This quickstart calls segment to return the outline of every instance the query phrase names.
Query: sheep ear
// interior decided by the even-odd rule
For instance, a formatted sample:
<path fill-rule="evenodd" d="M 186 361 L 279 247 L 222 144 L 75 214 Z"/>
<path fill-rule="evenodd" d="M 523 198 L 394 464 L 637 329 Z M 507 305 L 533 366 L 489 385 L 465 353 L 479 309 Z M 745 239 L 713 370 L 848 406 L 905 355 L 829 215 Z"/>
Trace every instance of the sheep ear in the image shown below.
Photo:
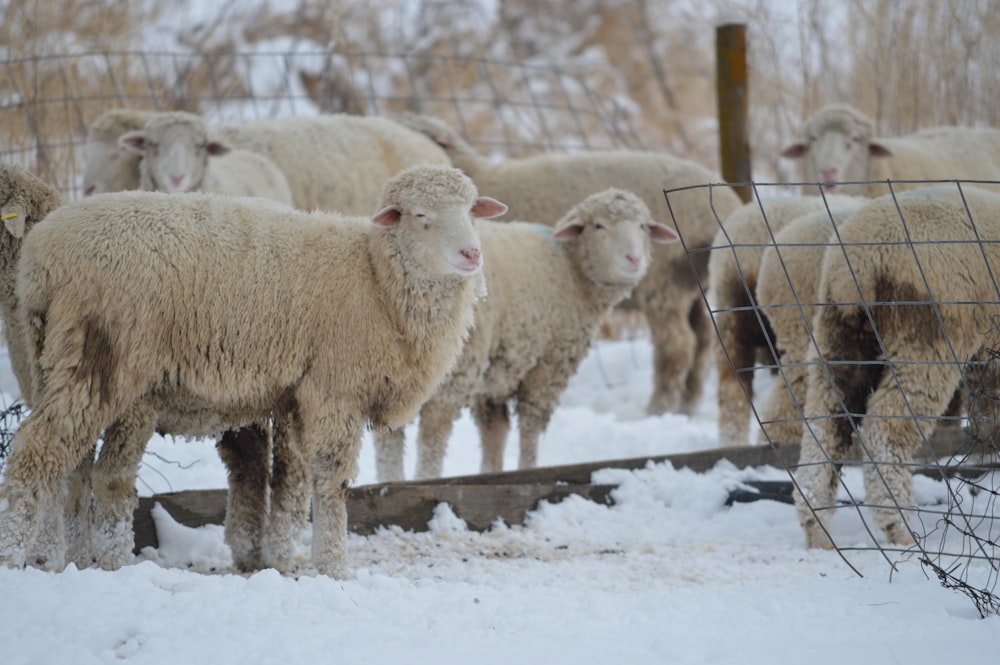
<path fill-rule="evenodd" d="M 673 243 L 678 241 L 679 237 L 676 231 L 665 225 L 655 222 L 650 222 L 647 227 L 649 231 L 651 240 L 660 243 Z"/>
<path fill-rule="evenodd" d="M 398 225 L 401 219 L 401 212 L 396 206 L 388 206 L 375 214 L 371 221 L 376 225 L 385 228 L 390 228 Z"/>
<path fill-rule="evenodd" d="M 871 157 L 882 157 L 884 158 L 891 157 L 893 153 L 889 148 L 882 144 L 874 141 L 871 141 L 868 146 L 868 150 Z"/>
<path fill-rule="evenodd" d="M 208 154 L 212 156 L 220 156 L 225 155 L 231 152 L 231 148 L 226 144 L 216 141 L 209 141 L 206 146 Z"/>
<path fill-rule="evenodd" d="M 788 146 L 780 153 L 782 157 L 794 159 L 803 157 L 807 151 L 807 145 L 803 143 L 795 143 Z"/>
<path fill-rule="evenodd" d="M 25 230 L 25 216 L 21 210 L 11 207 L 5 207 L 0 210 L 0 219 L 3 223 L 5 229 L 15 238 L 23 238 Z"/>
<path fill-rule="evenodd" d="M 147 139 L 146 134 L 142 131 L 132 131 L 121 135 L 118 140 L 120 148 L 143 155 L 146 153 L 146 145 Z"/>
<path fill-rule="evenodd" d="M 472 217 L 487 219 L 499 216 L 507 212 L 508 206 L 490 197 L 478 197 L 471 210 Z"/>
<path fill-rule="evenodd" d="M 585 225 L 576 217 L 571 217 L 560 223 L 553 231 L 553 237 L 559 240 L 564 241 L 573 239 L 579 236 L 582 232 Z"/>

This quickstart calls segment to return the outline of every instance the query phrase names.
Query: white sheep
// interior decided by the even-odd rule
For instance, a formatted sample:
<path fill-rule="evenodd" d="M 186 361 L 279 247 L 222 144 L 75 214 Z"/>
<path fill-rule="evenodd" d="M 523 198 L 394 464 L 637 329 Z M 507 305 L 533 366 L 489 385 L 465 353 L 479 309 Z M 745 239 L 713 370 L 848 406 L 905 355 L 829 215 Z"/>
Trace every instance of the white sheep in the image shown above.
<path fill-rule="evenodd" d="M 913 543 L 915 502 L 908 464 L 960 387 L 968 389 L 962 367 L 983 350 L 996 347 L 996 322 L 1000 316 L 1000 295 L 996 280 L 1000 265 L 1000 194 L 972 186 L 932 187 L 880 197 L 865 205 L 838 228 L 839 242 L 825 251 L 818 294 L 820 304 L 812 322 L 815 344 L 808 355 L 807 393 L 804 411 L 806 421 L 799 464 L 795 471 L 798 515 L 809 547 L 832 547 L 826 528 L 837 489 L 839 465 L 856 432 L 869 463 L 864 466 L 865 504 L 871 506 L 873 518 L 891 543 L 906 545 Z M 860 429 L 855 427 L 859 414 L 864 414 Z"/>
<path fill-rule="evenodd" d="M 249 150 L 269 158 L 285 175 L 291 189 L 294 207 L 308 211 L 323 210 L 362 215 L 369 214 L 378 201 L 382 186 L 388 178 L 406 167 L 421 163 L 448 164 L 448 158 L 441 149 L 425 136 L 385 117 L 332 114 L 249 120 L 243 122 L 210 125 L 210 136 L 234 149 Z M 109 158 L 120 153 L 118 139 L 125 131 L 142 129 L 151 116 L 145 115 L 139 125 L 122 129 L 121 119 L 134 112 L 116 109 L 96 118 L 88 134 L 86 174 L 91 178 L 101 177 L 108 182 L 97 191 L 120 191 L 140 188 L 139 155 L 126 155 L 127 159 L 110 163 Z"/>
<path fill-rule="evenodd" d="M 854 198 L 840 195 L 813 195 L 766 198 L 759 198 L 743 205 L 728 216 L 714 238 L 708 262 L 709 294 L 720 344 L 715 347 L 715 361 L 718 377 L 719 442 L 721 446 L 747 445 L 749 440 L 751 405 L 754 397 L 753 372 L 757 364 L 773 367 L 775 363 L 771 350 L 774 339 L 767 321 L 756 307 L 755 292 L 757 288 L 761 258 L 766 248 L 772 244 L 774 235 L 798 218 L 813 212 L 827 210 L 828 206 L 849 205 Z"/>
<path fill-rule="evenodd" d="M 119 108 L 104 111 L 89 124 L 84 151 L 83 196 L 90 196 L 94 194 L 140 189 L 139 163 L 141 158 L 137 153 L 123 150 L 119 144 L 119 137 L 127 132 L 141 130 L 151 118 L 156 116 L 159 112 Z"/>
<path fill-rule="evenodd" d="M 307 213 L 258 199 L 193 194 L 181 197 L 148 191 L 97 196 L 59 208 L 35 227 L 24 243 L 17 279 L 22 319 L 29 327 L 37 405 L 18 430 L 0 494 L 0 563 L 20 567 L 39 530 L 38 508 L 57 495 L 59 485 L 105 428 L 118 425 L 132 434 L 119 437 L 105 472 L 119 481 L 102 483 L 108 494 L 99 496 L 95 477 L 95 520 L 119 541 L 130 539 L 135 465 L 155 424 L 172 433 L 200 436 L 275 418 L 291 428 L 290 442 L 309 466 L 313 499 L 312 563 L 322 575 L 345 574 L 346 488 L 355 474 L 364 425 L 397 427 L 411 418 L 455 362 L 473 319 L 474 301 L 482 287 L 480 245 L 471 218 L 503 213 L 504 204 L 478 195 L 472 181 L 451 166 L 423 165 L 404 170 L 385 184 L 381 210 L 370 219 L 327 213 Z M 290 528 L 297 518 L 272 503 L 268 536 L 273 566 L 288 570 Z M 196 421 L 205 431 L 191 431 Z"/>
<path fill-rule="evenodd" d="M 509 422 L 508 404 L 512 404 L 517 415 L 520 434 L 520 469 L 536 466 L 538 442 L 569 380 L 587 352 L 603 316 L 641 281 L 652 258 L 652 242 L 676 242 L 675 231 L 654 221 L 646 205 L 633 193 L 613 188 L 589 196 L 566 213 L 554 227 L 522 222 L 478 222 L 484 257 L 484 268 L 488 293 L 477 305 L 473 329 L 455 368 L 420 411 L 417 478 L 441 477 L 444 456 L 452 425 L 463 407 L 471 407 L 482 438 L 482 472 L 501 472 Z M 378 478 L 383 482 L 403 479 L 404 431 L 400 429 L 375 433 Z"/>
<path fill-rule="evenodd" d="M 876 197 L 890 192 L 885 181 L 891 178 L 895 192 L 922 186 L 926 183 L 908 181 L 971 179 L 1000 180 L 1000 130 L 988 127 L 964 127 L 948 126 L 927 128 L 910 135 L 875 138 L 873 121 L 859 110 L 847 104 L 832 104 L 819 109 L 803 126 L 801 140 L 787 146 L 781 153 L 783 157 L 801 160 L 802 177 L 806 191 L 815 186 L 807 184 L 822 182 L 825 191 Z"/>
<path fill-rule="evenodd" d="M 799 217 L 775 233 L 772 245 L 764 249 L 759 261 L 759 275 L 756 286 L 756 304 L 766 317 L 773 340 L 773 350 L 777 353 L 778 377 L 760 413 L 761 435 L 758 443 L 783 443 L 798 442 L 802 435 L 801 409 L 806 397 L 806 358 L 811 342 L 811 322 L 816 308 L 820 266 L 835 229 L 868 200 L 860 197 L 851 202 L 835 196 L 836 206 Z"/>
<path fill-rule="evenodd" d="M 692 413 L 700 401 L 715 337 L 704 303 L 700 284 L 707 283 L 708 252 L 692 251 L 690 260 L 685 250 L 708 248 L 722 220 L 741 204 L 733 189 L 723 184 L 709 188 L 696 186 L 721 182 L 721 178 L 693 162 L 652 152 L 619 150 L 578 153 L 547 153 L 521 159 L 506 159 L 495 164 L 475 151 L 457 132 L 438 118 L 407 114 L 400 121 L 428 135 L 446 151 L 452 163 L 472 177 L 481 191 L 511 204 L 506 218 L 555 224 L 568 209 L 591 194 L 613 186 L 636 193 L 656 216 L 671 216 L 683 237 L 684 245 L 656 245 L 655 258 L 643 281 L 634 290 L 632 299 L 647 319 L 654 349 L 654 387 L 646 410 L 653 414 L 668 412 Z M 665 201 L 664 189 L 690 187 L 686 190 L 671 193 L 669 212 Z"/>
<path fill-rule="evenodd" d="M 55 189 L 22 168 L 15 165 L 0 162 L 0 220 L 3 226 L 0 230 L 0 310 L 9 357 L 24 403 L 30 408 L 34 403 L 26 333 L 17 315 L 18 301 L 15 289 L 17 263 L 25 235 L 43 218 L 64 203 L 63 196 Z M 64 501 L 51 505 L 44 516 L 53 520 L 47 523 L 29 556 L 33 565 L 45 568 L 57 568 L 62 566 L 62 542 L 52 535 L 61 528 L 56 515 L 62 516 L 64 502 L 67 514 L 85 513 L 82 506 L 89 503 L 89 484 L 78 482 L 87 479 L 86 469 L 72 475 Z M 69 536 L 71 551 L 89 551 L 89 532 L 85 530 L 86 523 L 73 521 Z"/>
<path fill-rule="evenodd" d="M 149 120 L 141 130 L 126 132 L 118 138 L 121 149 L 140 154 L 140 189 L 173 193 L 197 191 L 239 196 L 256 196 L 273 200 L 291 206 L 293 202 L 291 190 L 283 171 L 270 159 L 258 153 L 246 150 L 233 149 L 221 141 L 210 138 L 208 125 L 201 116 L 181 111 L 158 114 Z"/>

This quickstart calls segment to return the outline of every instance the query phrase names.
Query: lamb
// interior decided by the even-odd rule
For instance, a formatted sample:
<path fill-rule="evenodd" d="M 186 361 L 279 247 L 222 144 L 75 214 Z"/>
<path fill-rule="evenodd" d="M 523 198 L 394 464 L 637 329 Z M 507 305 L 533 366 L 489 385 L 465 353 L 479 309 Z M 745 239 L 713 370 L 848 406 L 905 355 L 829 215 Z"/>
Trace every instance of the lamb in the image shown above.
<path fill-rule="evenodd" d="M 233 149 L 221 141 L 210 139 L 208 125 L 200 116 L 180 111 L 156 115 L 140 130 L 127 132 L 118 138 L 122 150 L 137 152 L 140 156 L 140 189 L 176 193 L 200 191 L 239 196 L 259 196 L 292 206 L 292 193 L 284 173 L 269 158 L 252 151 Z"/>
<path fill-rule="evenodd" d="M 821 108 L 804 125 L 801 140 L 787 146 L 780 154 L 785 158 L 800 159 L 805 191 L 814 186 L 808 183 L 822 182 L 824 190 L 869 197 L 883 195 L 889 192 L 886 180 L 891 179 L 895 191 L 919 187 L 926 183 L 912 181 L 971 179 L 1000 180 L 1000 130 L 987 127 L 963 127 L 947 126 L 927 128 L 906 136 L 875 138 L 873 121 L 859 110 L 847 104 L 833 104 Z"/>
<path fill-rule="evenodd" d="M 93 120 L 89 126 L 84 150 L 85 160 L 83 179 L 83 193 L 85 197 L 100 193 L 140 189 L 140 177 L 139 164 L 141 157 L 136 153 L 121 150 L 118 141 L 120 136 L 130 131 L 141 130 L 149 120 L 156 116 L 157 112 L 132 109 L 109 109 Z"/>
<path fill-rule="evenodd" d="M 21 398 L 29 408 L 34 405 L 29 356 L 26 334 L 16 315 L 18 301 L 15 289 L 17 263 L 25 235 L 46 215 L 63 204 L 63 196 L 56 190 L 32 174 L 13 164 L 0 163 L 0 221 L 4 222 L 0 234 L 0 311 L 11 365 L 21 393 Z M 53 524 L 49 523 L 42 531 L 40 539 L 31 555 L 34 565 L 46 568 L 58 567 L 62 563 L 57 553 L 61 546 L 51 538 Z M 67 509 L 71 514 L 80 510 L 79 503 L 90 488 L 72 484 L 72 492 L 66 497 Z M 89 540 L 83 530 L 75 529 L 70 534 L 72 547 L 89 549 L 89 541 L 83 546 L 82 541 Z M 45 514 L 53 517 L 62 504 L 54 504 Z"/>
<path fill-rule="evenodd" d="M 404 170 L 386 183 L 379 212 L 369 219 L 319 212 L 307 213 L 258 199 L 193 194 L 181 197 L 149 191 L 94 197 L 54 210 L 25 240 L 18 275 L 21 320 L 28 326 L 37 407 L 18 429 L 0 495 L 0 564 L 21 566 L 38 533 L 39 508 L 55 498 L 60 483 L 106 427 L 121 427 L 104 471 L 103 496 L 95 492 L 95 520 L 116 535 L 130 534 L 134 504 L 134 465 L 156 423 L 170 433 L 200 436 L 273 418 L 290 429 L 288 442 L 309 466 L 313 499 L 312 563 L 321 575 L 345 575 L 346 487 L 356 472 L 363 425 L 398 427 L 412 417 L 455 362 L 473 319 L 474 302 L 482 287 L 480 245 L 472 218 L 503 214 L 505 205 L 478 194 L 472 180 L 447 165 L 421 165 Z M 268 535 L 273 566 L 288 571 L 293 505 L 272 502 Z"/>
<path fill-rule="evenodd" d="M 995 346 L 995 331 L 990 328 L 1000 315 L 1000 296 L 995 278 L 1000 267 L 1000 194 L 971 186 L 933 187 L 877 198 L 859 210 L 838 229 L 840 243 L 824 253 L 818 294 L 821 305 L 812 322 L 816 346 L 809 352 L 804 416 L 808 419 L 795 478 L 797 511 L 809 547 L 831 547 L 825 509 L 833 506 L 837 484 L 835 465 L 841 461 L 855 432 L 872 463 L 864 467 L 865 503 L 872 506 L 873 518 L 891 544 L 908 545 L 915 540 L 907 515 L 914 505 L 912 479 L 906 466 L 948 405 L 956 389 L 967 386 L 962 367 L 987 348 Z M 855 427 L 856 415 L 865 414 L 861 429 Z"/>
<path fill-rule="evenodd" d="M 652 242 L 677 242 L 676 232 L 654 221 L 645 203 L 633 193 L 611 187 L 588 197 L 568 211 L 554 227 L 522 222 L 479 222 L 478 227 L 483 247 L 488 295 L 477 305 L 472 333 L 451 373 L 420 411 L 417 477 L 426 478 L 440 477 L 451 427 L 463 407 L 471 407 L 482 438 L 482 472 L 489 473 L 502 471 L 504 447 L 509 429 L 508 403 L 514 402 L 520 429 L 520 469 L 536 466 L 538 442 L 570 378 L 586 354 L 603 316 L 643 278 L 652 256 Z M 375 434 L 378 478 L 382 481 L 403 480 L 404 431 L 399 429 Z"/>
<path fill-rule="evenodd" d="M 776 364 L 771 352 L 774 336 L 767 322 L 756 310 L 754 294 L 757 288 L 761 257 L 776 233 L 799 217 L 835 206 L 849 205 L 858 199 L 841 195 L 762 198 L 747 203 L 728 216 L 714 238 L 708 262 L 709 292 L 720 343 L 715 348 L 715 360 L 718 376 L 719 441 L 721 446 L 741 446 L 749 443 L 751 405 L 754 396 L 753 371 L 756 363 L 772 367 Z"/>
<path fill-rule="evenodd" d="M 709 247 L 720 221 L 741 205 L 739 198 L 729 186 L 695 187 L 721 181 L 719 177 L 693 162 L 651 152 L 625 150 L 581 153 L 551 153 L 493 163 L 474 151 L 452 128 L 437 118 L 410 114 L 400 118 L 403 123 L 426 134 L 445 150 L 453 163 L 471 177 L 483 193 L 510 203 L 507 218 L 555 224 L 568 209 L 591 194 L 613 186 L 636 193 L 655 214 L 666 214 L 664 189 L 693 187 L 670 194 L 669 209 L 686 245 L 657 245 L 654 250 L 655 258 L 643 281 L 636 288 L 631 299 L 647 319 L 654 349 L 654 387 L 646 410 L 653 415 L 668 412 L 693 413 L 701 398 L 715 336 L 705 307 L 700 284 L 707 283 L 708 252 L 691 251 L 695 272 L 685 251 Z"/>
<path fill-rule="evenodd" d="M 769 394 L 760 415 L 761 431 L 760 443 L 785 443 L 800 441 L 802 434 L 801 406 L 805 401 L 806 366 L 805 362 L 812 335 L 810 324 L 816 308 L 819 277 L 817 266 L 822 264 L 824 253 L 836 226 L 840 225 L 867 200 L 862 198 L 846 203 L 838 196 L 839 206 L 798 217 L 774 235 L 774 244 L 764 249 L 760 259 L 759 276 L 756 286 L 756 302 L 766 317 L 780 369 L 778 381 Z"/>
<path fill-rule="evenodd" d="M 369 215 L 378 202 L 382 186 L 388 178 L 406 167 L 422 163 L 449 164 L 447 155 L 428 138 L 385 117 L 332 114 L 249 120 L 239 123 L 210 125 L 210 136 L 232 148 L 255 152 L 271 160 L 285 175 L 291 189 L 294 207 L 305 211 L 324 210 L 354 215 Z M 128 130 L 141 130 L 151 117 L 145 114 L 141 123 L 114 133 L 107 126 L 121 127 L 104 116 L 116 118 L 128 117 L 130 111 L 115 109 L 104 113 L 93 122 L 88 137 L 85 192 L 89 178 L 103 177 L 107 182 L 100 191 L 120 191 L 140 188 L 139 155 L 133 155 L 109 166 L 108 157 L 119 153 L 118 138 Z M 127 171 L 128 164 L 131 170 L 125 175 L 102 174 L 104 170 Z"/>

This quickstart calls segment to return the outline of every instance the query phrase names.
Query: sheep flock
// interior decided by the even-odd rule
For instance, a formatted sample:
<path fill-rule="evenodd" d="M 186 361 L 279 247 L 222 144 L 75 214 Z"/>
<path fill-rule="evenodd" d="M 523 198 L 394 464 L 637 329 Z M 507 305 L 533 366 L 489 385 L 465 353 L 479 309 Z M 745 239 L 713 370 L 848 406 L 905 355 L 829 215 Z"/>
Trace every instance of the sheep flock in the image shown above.
<path fill-rule="evenodd" d="M 563 391 L 613 307 L 641 311 L 654 352 L 649 414 L 691 414 L 702 399 L 709 371 L 718 373 L 719 445 L 799 444 L 800 460 L 792 469 L 798 518 L 808 547 L 833 547 L 827 509 L 837 504 L 838 466 L 855 440 L 866 455 L 865 496 L 885 542 L 907 548 L 920 540 L 909 462 L 936 426 L 949 426 L 975 413 L 969 382 L 991 344 L 982 324 L 1000 316 L 995 268 L 1000 268 L 1000 130 L 982 127 L 930 127 L 908 136 L 878 137 L 872 120 L 849 104 L 832 104 L 804 120 L 801 133 L 781 154 L 801 165 L 800 188 L 745 202 L 714 172 L 694 162 L 647 150 L 549 152 L 521 158 L 489 159 L 439 117 L 410 114 L 394 117 L 329 114 L 214 124 L 194 112 L 109 109 L 88 123 L 81 199 L 72 201 L 19 166 L 0 163 L 0 315 L 21 397 L 32 410 L 17 430 L 0 489 L 0 565 L 58 570 L 69 563 L 115 570 L 132 561 L 136 474 L 148 440 L 155 433 L 214 438 L 229 475 L 225 536 L 236 569 L 346 576 L 346 493 L 357 471 L 362 432 L 373 429 L 379 481 L 403 481 L 403 426 L 419 416 L 417 478 L 438 478 L 454 420 L 468 406 L 481 436 L 483 472 L 500 472 L 512 415 L 517 414 L 522 470 L 537 465 L 539 441 Z M 313 553 L 306 569 L 293 558 L 293 543 L 311 520 Z M 764 368 L 773 376 L 769 394 L 754 393 L 755 373 Z"/>

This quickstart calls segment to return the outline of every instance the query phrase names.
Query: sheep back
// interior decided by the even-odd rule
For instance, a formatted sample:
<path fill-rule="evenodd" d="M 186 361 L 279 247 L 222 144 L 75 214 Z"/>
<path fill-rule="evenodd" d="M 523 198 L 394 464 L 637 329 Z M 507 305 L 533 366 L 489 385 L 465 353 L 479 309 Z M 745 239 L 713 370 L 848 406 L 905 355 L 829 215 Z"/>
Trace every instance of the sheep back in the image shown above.
<path fill-rule="evenodd" d="M 421 163 L 449 164 L 447 155 L 427 137 L 387 118 L 335 114 L 330 115 L 251 120 L 243 123 L 213 127 L 212 134 L 234 147 L 253 151 L 267 156 L 285 173 L 291 188 L 295 207 L 306 210 L 325 209 L 351 214 L 368 214 L 375 208 L 383 183 L 405 167 Z"/>

